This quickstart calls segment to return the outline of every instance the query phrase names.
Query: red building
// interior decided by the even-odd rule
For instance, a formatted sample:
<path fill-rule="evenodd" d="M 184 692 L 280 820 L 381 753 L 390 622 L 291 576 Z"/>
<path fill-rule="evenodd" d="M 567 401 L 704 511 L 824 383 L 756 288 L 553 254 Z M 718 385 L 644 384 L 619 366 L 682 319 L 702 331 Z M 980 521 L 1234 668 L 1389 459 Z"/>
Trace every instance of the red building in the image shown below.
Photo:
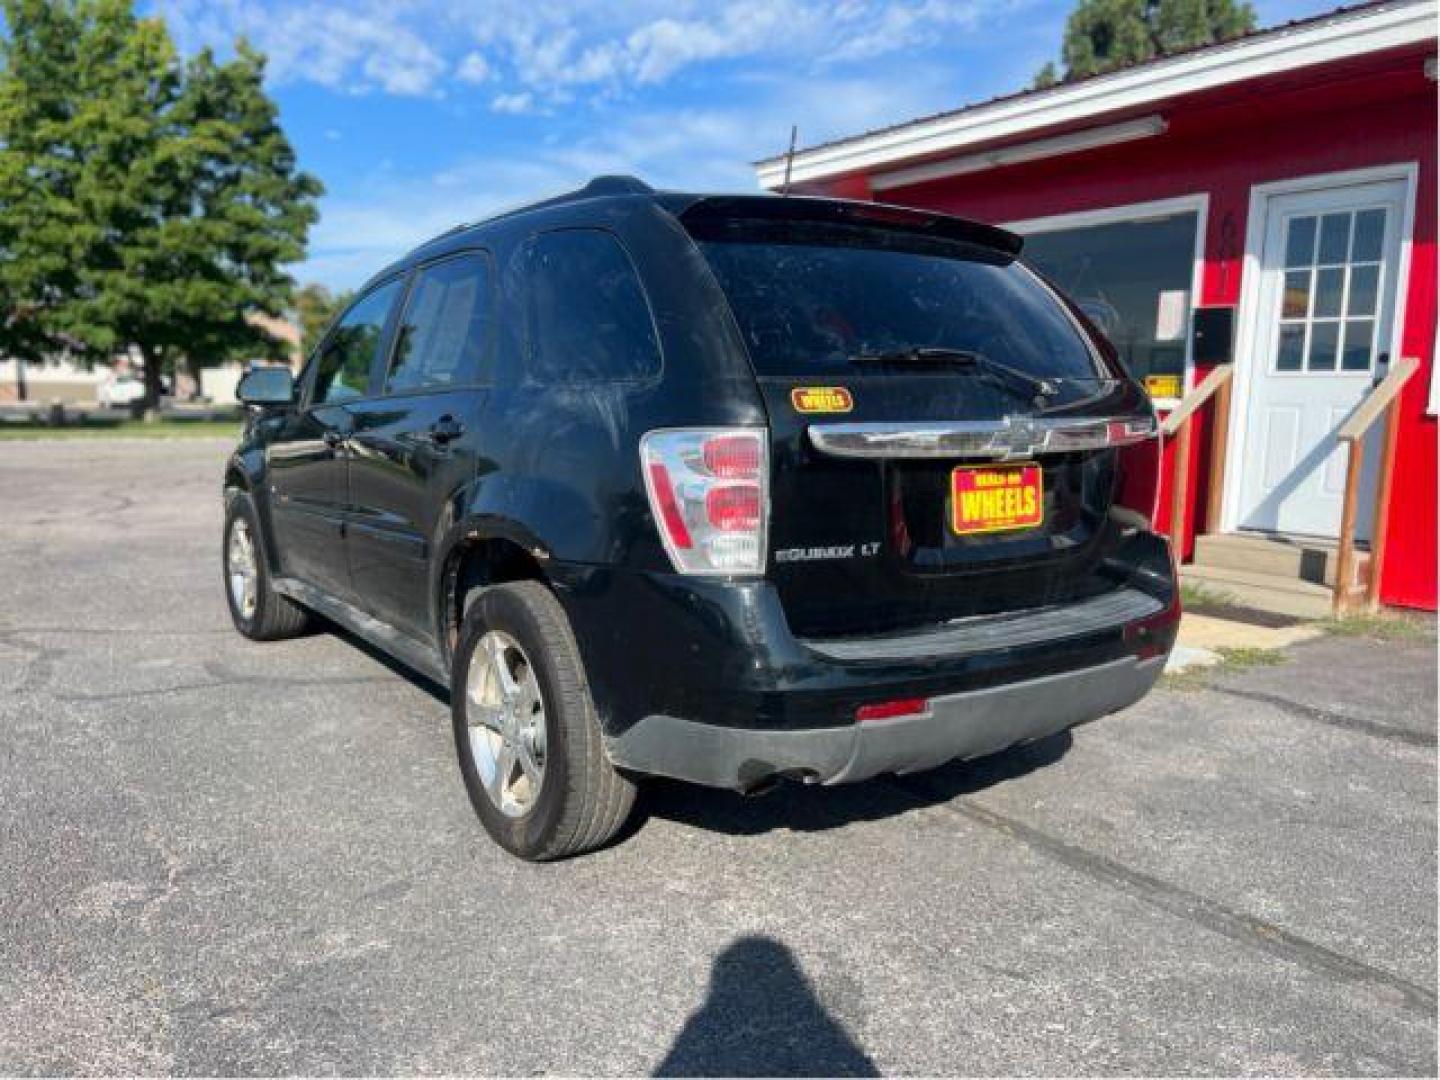
<path fill-rule="evenodd" d="M 1068 290 L 1106 331 L 1166 414 L 1204 400 L 1166 453 L 1181 497 L 1162 500 L 1184 510 L 1176 535 L 1185 557 L 1216 565 L 1215 579 L 1266 588 L 1259 575 L 1286 573 L 1322 597 L 1338 562 L 1351 566 L 1357 595 L 1382 551 L 1377 591 L 1384 603 L 1435 609 L 1437 587 L 1436 338 L 1436 10 L 1433 0 L 1403 0 L 1360 6 L 1048 89 L 1021 93 L 773 158 L 756 166 L 763 187 L 823 193 L 935 209 L 1005 225 L 1025 235 L 1027 257 Z M 1343 555 L 1347 530 L 1359 540 L 1353 565 Z M 1379 408 L 1399 384 L 1392 411 Z M 1381 419 L 1347 443 L 1374 413 Z M 1354 468 L 1348 446 L 1363 447 Z"/>

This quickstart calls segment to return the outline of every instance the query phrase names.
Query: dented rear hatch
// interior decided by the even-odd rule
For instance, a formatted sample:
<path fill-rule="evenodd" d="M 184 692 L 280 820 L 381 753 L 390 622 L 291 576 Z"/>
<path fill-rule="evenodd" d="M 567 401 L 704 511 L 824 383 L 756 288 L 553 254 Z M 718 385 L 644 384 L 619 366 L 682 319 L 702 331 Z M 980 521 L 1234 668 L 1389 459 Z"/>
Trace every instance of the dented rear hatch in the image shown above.
<path fill-rule="evenodd" d="M 1143 392 L 1097 345 L 1075 311 L 1018 260 L 1019 240 L 1008 233 L 945 216 L 819 200 L 735 199 L 703 201 L 681 216 L 726 295 L 768 409 L 771 431 L 769 569 L 795 633 L 819 638 L 885 631 L 1088 599 L 1122 585 L 1112 556 L 1140 522 L 1114 512 L 1122 449 L 1153 435 L 1154 418 Z"/>

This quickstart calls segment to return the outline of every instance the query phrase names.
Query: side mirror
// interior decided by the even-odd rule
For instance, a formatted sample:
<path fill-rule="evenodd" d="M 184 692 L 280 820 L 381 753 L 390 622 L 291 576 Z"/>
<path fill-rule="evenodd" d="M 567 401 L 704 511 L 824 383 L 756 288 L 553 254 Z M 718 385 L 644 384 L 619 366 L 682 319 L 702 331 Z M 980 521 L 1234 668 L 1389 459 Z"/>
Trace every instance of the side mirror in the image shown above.
<path fill-rule="evenodd" d="M 294 401 L 294 376 L 288 367 L 254 367 L 242 377 L 236 388 L 236 398 L 246 405 L 261 407 L 289 407 Z"/>

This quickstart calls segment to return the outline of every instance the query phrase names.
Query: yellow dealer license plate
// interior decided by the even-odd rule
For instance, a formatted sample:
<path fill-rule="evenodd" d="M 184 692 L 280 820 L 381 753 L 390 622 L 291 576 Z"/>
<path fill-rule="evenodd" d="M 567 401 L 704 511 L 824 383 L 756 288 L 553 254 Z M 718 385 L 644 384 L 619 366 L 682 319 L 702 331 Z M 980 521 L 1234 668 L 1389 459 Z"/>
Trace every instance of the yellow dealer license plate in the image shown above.
<path fill-rule="evenodd" d="M 1043 474 L 1038 463 L 998 466 L 961 466 L 954 469 L 951 476 L 952 529 L 956 534 L 965 535 L 1034 528 L 1043 521 Z"/>

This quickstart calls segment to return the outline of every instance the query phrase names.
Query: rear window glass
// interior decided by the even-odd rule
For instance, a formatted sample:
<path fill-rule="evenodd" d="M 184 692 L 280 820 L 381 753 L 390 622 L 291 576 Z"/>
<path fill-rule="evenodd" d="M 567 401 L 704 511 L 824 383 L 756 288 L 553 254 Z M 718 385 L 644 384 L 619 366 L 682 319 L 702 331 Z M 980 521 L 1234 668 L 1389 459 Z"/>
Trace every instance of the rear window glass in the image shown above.
<path fill-rule="evenodd" d="M 916 347 L 953 349 L 976 353 L 1029 374 L 1051 378 L 1093 379 L 1105 376 L 1063 305 L 1029 270 L 1007 256 L 983 248 L 877 230 L 789 225 L 782 229 L 767 227 L 763 236 L 751 236 L 731 230 L 722 235 L 698 236 L 697 241 L 726 295 L 759 375 L 855 374 L 855 357 L 897 352 Z"/>
<path fill-rule="evenodd" d="M 641 380 L 659 373 L 661 360 L 653 319 L 641 283 L 626 252 L 611 234 L 590 230 L 562 230 L 541 235 L 533 241 L 528 254 L 529 377 L 546 384 Z"/>

